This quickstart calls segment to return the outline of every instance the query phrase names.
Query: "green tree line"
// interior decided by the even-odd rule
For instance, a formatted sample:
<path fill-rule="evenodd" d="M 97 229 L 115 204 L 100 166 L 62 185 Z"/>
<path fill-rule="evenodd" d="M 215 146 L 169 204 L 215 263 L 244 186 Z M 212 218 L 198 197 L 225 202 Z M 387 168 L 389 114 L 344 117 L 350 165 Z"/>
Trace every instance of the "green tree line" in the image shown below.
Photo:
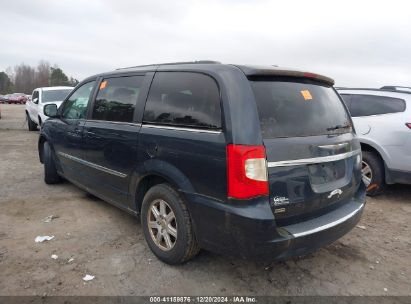
<path fill-rule="evenodd" d="M 13 67 L 14 68 L 9 67 L 4 71 L 0 72 L 0 94 L 19 93 L 31 94 L 34 89 L 39 87 L 58 86 L 75 86 L 78 82 L 78 80 L 72 77 L 68 77 L 58 65 L 51 66 L 49 62 L 42 60 L 36 66 L 32 66 L 22 63 Z"/>

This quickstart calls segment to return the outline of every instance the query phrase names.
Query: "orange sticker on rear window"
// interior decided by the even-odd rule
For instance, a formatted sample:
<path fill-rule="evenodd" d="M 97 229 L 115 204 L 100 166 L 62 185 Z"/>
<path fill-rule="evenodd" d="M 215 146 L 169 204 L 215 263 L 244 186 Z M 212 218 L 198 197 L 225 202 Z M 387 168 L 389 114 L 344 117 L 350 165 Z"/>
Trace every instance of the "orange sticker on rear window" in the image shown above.
<path fill-rule="evenodd" d="M 104 82 L 101 82 L 100 86 L 100 90 L 105 88 L 107 84 L 107 81 L 102 81 Z"/>
<path fill-rule="evenodd" d="M 311 93 L 310 94 L 309 90 L 302 90 L 301 93 L 305 101 L 306 100 L 311 100 L 313 99 Z"/>

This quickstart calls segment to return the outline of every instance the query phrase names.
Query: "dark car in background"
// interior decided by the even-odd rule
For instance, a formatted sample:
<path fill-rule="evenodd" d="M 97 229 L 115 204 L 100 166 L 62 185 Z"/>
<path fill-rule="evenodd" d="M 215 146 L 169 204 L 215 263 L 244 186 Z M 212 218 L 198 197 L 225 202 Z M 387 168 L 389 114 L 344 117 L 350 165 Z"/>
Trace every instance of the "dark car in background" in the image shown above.
<path fill-rule="evenodd" d="M 87 78 L 72 91 L 58 109 L 56 105 L 45 105 L 44 111 L 50 118 L 43 123 L 38 144 L 40 160 L 44 165 L 45 182 L 49 184 L 57 183 L 63 177 L 89 192 L 140 218 L 145 238 L 150 248 L 158 258 L 167 263 L 175 264 L 184 262 L 196 255 L 201 248 L 220 253 L 245 257 L 279 259 L 305 254 L 336 240 L 353 228 L 359 220 L 365 204 L 365 188 L 361 176 L 361 150 L 348 111 L 333 87 L 333 80 L 320 75 L 266 66 L 260 67 L 223 64 L 203 61 L 198 62 L 152 65 L 121 69 Z"/>

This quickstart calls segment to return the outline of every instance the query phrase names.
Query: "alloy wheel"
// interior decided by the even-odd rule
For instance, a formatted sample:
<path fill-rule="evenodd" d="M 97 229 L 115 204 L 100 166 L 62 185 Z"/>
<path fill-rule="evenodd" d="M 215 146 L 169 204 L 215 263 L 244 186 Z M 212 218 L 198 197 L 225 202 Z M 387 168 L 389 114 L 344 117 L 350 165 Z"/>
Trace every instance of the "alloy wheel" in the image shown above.
<path fill-rule="evenodd" d="M 155 199 L 150 205 L 147 216 L 147 223 L 151 238 L 158 248 L 164 251 L 168 251 L 172 249 L 176 243 L 177 237 L 177 224 L 176 220 L 175 215 L 169 204 L 165 201 L 161 199 Z"/>
<path fill-rule="evenodd" d="M 367 163 L 364 161 L 362 161 L 362 179 L 366 187 L 368 187 L 371 183 L 373 175 L 372 172 L 371 168 L 368 163 Z"/>

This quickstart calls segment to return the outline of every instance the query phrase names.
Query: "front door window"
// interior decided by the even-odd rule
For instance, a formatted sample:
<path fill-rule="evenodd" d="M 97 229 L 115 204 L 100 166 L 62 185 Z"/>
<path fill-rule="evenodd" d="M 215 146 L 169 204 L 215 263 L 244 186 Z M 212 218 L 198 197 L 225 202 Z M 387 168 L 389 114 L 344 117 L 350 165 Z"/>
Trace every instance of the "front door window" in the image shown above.
<path fill-rule="evenodd" d="M 91 94 L 94 86 L 95 80 L 90 82 L 86 83 L 77 89 L 68 99 L 64 104 L 62 112 L 62 118 L 67 119 L 85 119 L 86 117 L 88 104 L 91 98 Z"/>

